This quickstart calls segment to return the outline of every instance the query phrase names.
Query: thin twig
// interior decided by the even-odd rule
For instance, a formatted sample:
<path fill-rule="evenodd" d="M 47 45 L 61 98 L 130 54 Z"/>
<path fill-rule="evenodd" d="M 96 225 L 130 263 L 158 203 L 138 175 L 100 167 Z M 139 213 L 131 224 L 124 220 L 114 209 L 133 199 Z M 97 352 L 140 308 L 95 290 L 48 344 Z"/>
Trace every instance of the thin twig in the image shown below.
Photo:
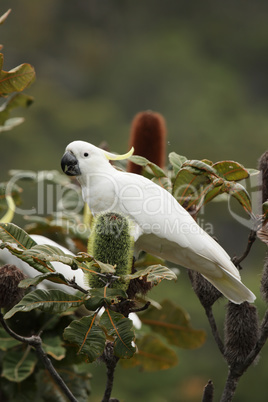
<path fill-rule="evenodd" d="M 222 355 L 224 356 L 224 345 L 222 340 L 219 334 L 218 330 L 211 306 L 210 306 L 205 309 L 205 311 L 207 316 L 212 332 L 214 338 Z"/>
<path fill-rule="evenodd" d="M 3 315 L 4 314 L 0 313 L 0 321 L 3 327 L 7 333 L 15 339 L 23 343 L 25 343 L 35 348 L 37 354 L 40 359 L 43 363 L 45 367 L 49 372 L 52 377 L 56 382 L 62 390 L 69 400 L 71 402 L 78 402 L 63 380 L 57 372 L 54 367 L 47 355 L 44 351 L 42 347 L 42 340 L 40 336 L 34 335 L 30 337 L 24 337 L 16 333 L 11 329 L 9 327 L 4 319 Z"/>
<path fill-rule="evenodd" d="M 241 269 L 240 264 L 247 256 L 249 253 L 253 244 L 255 241 L 257 236 L 256 235 L 256 230 L 251 230 L 249 235 L 248 237 L 248 241 L 246 249 L 243 254 L 239 257 L 235 256 L 232 260 L 235 266 L 236 266 Z"/>
<path fill-rule="evenodd" d="M 139 308 L 136 308 L 130 309 L 129 313 L 135 313 L 147 310 L 151 304 L 151 303 L 149 300 L 145 305 Z"/>

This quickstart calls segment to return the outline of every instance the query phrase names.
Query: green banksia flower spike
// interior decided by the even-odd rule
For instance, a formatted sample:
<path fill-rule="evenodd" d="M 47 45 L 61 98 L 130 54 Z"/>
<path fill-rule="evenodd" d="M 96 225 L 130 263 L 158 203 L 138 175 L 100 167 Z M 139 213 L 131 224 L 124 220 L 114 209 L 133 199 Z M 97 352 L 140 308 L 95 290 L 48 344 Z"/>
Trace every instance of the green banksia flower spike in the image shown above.
<path fill-rule="evenodd" d="M 93 218 L 91 235 L 90 235 L 88 243 L 88 253 L 92 255 L 97 260 L 112 265 L 116 265 L 116 270 L 115 275 L 120 277 L 131 273 L 133 256 L 134 240 L 131 234 L 131 223 L 129 219 L 117 213 L 109 212 L 107 213 L 99 214 Z M 94 287 L 96 288 L 105 286 L 105 280 L 103 281 L 101 277 L 92 273 L 88 273 L 88 283 L 90 287 Z M 128 286 L 128 283 L 117 280 L 111 283 L 110 287 L 126 290 Z M 90 268 L 98 272 L 98 270 L 91 262 Z"/>
<path fill-rule="evenodd" d="M 0 308 L 4 308 L 9 309 L 13 307 L 17 303 L 21 300 L 24 295 L 25 290 L 18 287 L 20 281 L 26 278 L 23 272 L 18 269 L 15 265 L 6 264 L 0 268 Z"/>
<path fill-rule="evenodd" d="M 227 312 L 225 320 L 225 357 L 230 367 L 244 363 L 245 360 L 254 347 L 258 338 L 258 316 L 256 307 L 246 302 L 238 305 L 231 302 L 229 302 L 227 306 Z"/>
<path fill-rule="evenodd" d="M 145 111 L 137 114 L 133 119 L 131 129 L 129 146 L 134 148 L 134 154 L 145 157 L 150 161 L 156 164 L 162 168 L 165 166 L 166 150 L 166 126 L 164 117 L 158 113 L 150 111 Z M 127 167 L 127 171 L 134 173 L 141 174 L 143 168 L 129 161 Z"/>

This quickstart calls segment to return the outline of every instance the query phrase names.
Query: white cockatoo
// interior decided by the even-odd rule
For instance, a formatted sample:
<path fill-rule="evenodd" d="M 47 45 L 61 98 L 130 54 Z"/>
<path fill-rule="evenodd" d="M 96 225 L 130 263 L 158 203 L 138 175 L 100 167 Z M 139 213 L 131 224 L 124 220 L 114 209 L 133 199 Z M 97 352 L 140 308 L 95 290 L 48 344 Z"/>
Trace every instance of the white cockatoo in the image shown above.
<path fill-rule="evenodd" d="M 119 156 L 105 151 L 89 143 L 82 141 L 74 141 L 68 145 L 61 161 L 62 171 L 71 176 L 76 176 L 82 188 L 82 195 L 84 200 L 88 205 L 93 215 L 102 212 L 108 211 L 117 212 L 129 217 L 134 224 L 135 256 L 142 250 L 165 259 L 174 263 L 199 272 L 232 302 L 239 304 L 245 301 L 251 302 L 255 301 L 255 296 L 241 281 L 239 273 L 228 255 L 220 245 L 201 228 L 191 216 L 176 200 L 168 191 L 143 176 L 117 170 L 110 164 L 108 160 L 126 159 L 133 153 L 133 149 L 127 154 Z"/>

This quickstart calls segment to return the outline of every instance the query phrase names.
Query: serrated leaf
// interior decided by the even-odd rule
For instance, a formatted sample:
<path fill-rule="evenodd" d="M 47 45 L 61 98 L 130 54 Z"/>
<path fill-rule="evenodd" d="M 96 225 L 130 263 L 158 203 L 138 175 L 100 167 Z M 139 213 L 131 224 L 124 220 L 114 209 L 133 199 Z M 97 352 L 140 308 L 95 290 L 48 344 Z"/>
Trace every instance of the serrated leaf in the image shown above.
<path fill-rule="evenodd" d="M 136 349 L 133 345 L 134 340 L 135 336 L 133 329 L 133 324 L 131 320 L 125 317 L 121 314 L 115 312 L 107 308 L 104 313 L 101 317 L 100 321 L 100 325 L 104 327 L 108 332 L 108 334 L 114 338 L 114 353 L 116 357 L 123 358 L 131 358 L 136 351 Z"/>
<path fill-rule="evenodd" d="M 63 335 L 64 339 L 78 347 L 78 354 L 82 353 L 86 355 L 91 363 L 98 358 L 103 352 L 105 345 L 106 337 L 103 331 L 100 327 L 95 325 L 96 313 L 95 315 L 83 317 L 82 319 L 73 321 L 71 323 L 64 331 Z"/>
<path fill-rule="evenodd" d="M 191 173 L 193 173 L 197 175 L 200 174 L 204 174 L 213 175 L 217 174 L 216 170 L 213 167 L 206 163 L 202 161 L 198 160 L 187 160 L 182 166 L 182 168 L 188 169 Z"/>
<path fill-rule="evenodd" d="M 151 180 L 155 183 L 169 192 L 172 192 L 172 184 L 170 178 L 166 177 L 153 177 Z"/>
<path fill-rule="evenodd" d="M 90 292 L 90 298 L 86 300 L 85 305 L 85 307 L 89 310 L 94 311 L 99 308 L 103 306 L 119 303 L 117 302 L 121 299 L 126 299 L 128 298 L 127 294 L 121 289 L 111 288 L 104 287 L 106 288 L 99 288 L 91 289 Z"/>
<path fill-rule="evenodd" d="M 204 343 L 206 336 L 205 332 L 202 330 L 196 330 L 191 327 L 188 314 L 169 300 L 165 300 L 161 303 L 162 307 L 161 310 L 151 307 L 139 317 L 143 323 L 150 326 L 153 331 L 160 334 L 166 338 L 169 343 L 182 348 L 193 349 L 200 347 Z"/>
<path fill-rule="evenodd" d="M 40 275 L 37 276 L 33 278 L 27 278 L 23 280 L 19 283 L 19 287 L 22 288 L 27 288 L 31 286 L 36 286 L 40 283 L 45 280 L 50 280 L 50 281 L 62 284 L 67 284 L 68 286 L 68 282 L 62 274 L 55 272 L 50 272 Z"/>
<path fill-rule="evenodd" d="M 160 370 L 165 370 L 173 367 L 178 364 L 178 358 L 176 352 L 165 344 L 164 344 L 162 340 L 153 334 L 147 334 L 142 337 L 136 340 L 137 347 L 137 351 L 131 359 L 120 361 L 124 368 L 128 368 L 132 367 L 139 366 L 143 371 L 152 372 Z"/>
<path fill-rule="evenodd" d="M 178 173 L 174 181 L 172 194 L 182 206 L 185 202 L 193 204 L 195 202 L 197 202 L 200 197 L 200 193 L 205 188 L 212 183 L 209 177 L 201 174 L 199 175 L 192 173 L 186 168 L 182 168 Z"/>
<path fill-rule="evenodd" d="M 174 173 L 176 176 L 178 172 L 181 168 L 184 162 L 185 163 L 188 159 L 184 156 L 176 154 L 178 153 L 172 152 L 168 155 L 169 159 L 169 160 L 173 168 Z"/>
<path fill-rule="evenodd" d="M 20 382 L 24 380 L 32 374 L 34 370 L 35 366 L 37 362 L 37 358 L 35 354 L 32 350 L 22 348 L 17 350 L 12 350 L 5 354 L 3 361 L 3 365 L 2 376 L 13 382 Z"/>
<path fill-rule="evenodd" d="M 0 350 L 5 351 L 19 344 L 21 343 L 9 335 L 7 333 L 1 325 L 0 330 Z"/>
<path fill-rule="evenodd" d="M 141 156 L 133 155 L 128 159 L 128 160 L 140 166 L 146 167 L 149 168 L 155 177 L 166 177 L 166 173 L 157 165 L 145 158 Z"/>
<path fill-rule="evenodd" d="M 250 176 L 247 170 L 240 164 L 236 162 L 232 161 L 221 161 L 213 164 L 213 168 L 217 171 L 217 174 L 226 180 L 231 181 L 236 181 L 244 179 Z"/>
<path fill-rule="evenodd" d="M 176 275 L 173 271 L 166 267 L 162 265 L 158 264 L 159 265 L 152 265 L 146 268 L 147 269 L 140 270 L 132 274 L 124 276 L 124 279 L 127 281 L 137 278 L 141 278 L 146 277 L 146 281 L 148 282 L 152 282 L 154 285 L 158 285 L 163 279 L 170 280 L 177 280 L 177 276 Z"/>
<path fill-rule="evenodd" d="M 248 193 L 244 187 L 241 184 L 234 182 L 227 183 L 226 181 L 224 188 L 225 193 L 226 192 L 238 200 L 239 204 L 240 203 L 247 213 L 251 214 L 252 213 L 252 209 L 250 197 Z"/>
<path fill-rule="evenodd" d="M 71 295 L 59 290 L 50 290 L 48 291 L 44 290 L 38 289 L 25 295 L 21 301 L 5 314 L 4 318 L 8 319 L 18 312 L 27 312 L 37 308 L 43 311 L 51 313 L 60 313 L 64 312 L 69 309 L 74 307 L 78 307 L 84 303 L 84 298 L 79 296 Z"/>
<path fill-rule="evenodd" d="M 10 223 L 0 223 L 0 240 L 4 243 L 0 243 L 0 248 L 6 248 L 14 255 L 30 265 L 39 271 L 45 273 L 49 271 L 51 272 L 55 271 L 51 264 L 37 261 L 33 260 L 31 256 L 22 254 L 23 252 L 35 246 L 36 242 L 22 229 L 14 224 Z"/>
<path fill-rule="evenodd" d="M 25 63 L 18 66 L 7 72 L 7 71 L 2 70 L 3 64 L 4 59 L 3 54 L 0 54 L 0 96 L 5 96 L 13 92 L 21 92 L 26 88 L 34 81 L 35 77 L 35 71 L 33 67 L 29 64 Z"/>
<path fill-rule="evenodd" d="M 36 245 L 36 242 L 22 229 L 16 225 L 11 223 L 0 223 L 0 239 L 4 242 L 14 243 L 20 248 L 23 250 L 28 249 Z"/>

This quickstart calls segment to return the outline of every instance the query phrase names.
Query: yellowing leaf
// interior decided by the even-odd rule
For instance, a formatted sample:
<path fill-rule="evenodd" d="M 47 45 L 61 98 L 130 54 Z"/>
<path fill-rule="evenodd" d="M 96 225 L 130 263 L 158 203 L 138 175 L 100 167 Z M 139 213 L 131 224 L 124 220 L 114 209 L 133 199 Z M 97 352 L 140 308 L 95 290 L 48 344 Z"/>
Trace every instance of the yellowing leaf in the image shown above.
<path fill-rule="evenodd" d="M 161 303 L 162 309 L 160 310 L 151 307 L 144 313 L 140 317 L 142 323 L 150 326 L 154 332 L 158 333 L 165 337 L 169 343 L 183 348 L 190 349 L 198 348 L 204 343 L 206 336 L 205 332 L 202 330 L 196 330 L 191 327 L 189 318 L 186 312 L 167 299 Z"/>

